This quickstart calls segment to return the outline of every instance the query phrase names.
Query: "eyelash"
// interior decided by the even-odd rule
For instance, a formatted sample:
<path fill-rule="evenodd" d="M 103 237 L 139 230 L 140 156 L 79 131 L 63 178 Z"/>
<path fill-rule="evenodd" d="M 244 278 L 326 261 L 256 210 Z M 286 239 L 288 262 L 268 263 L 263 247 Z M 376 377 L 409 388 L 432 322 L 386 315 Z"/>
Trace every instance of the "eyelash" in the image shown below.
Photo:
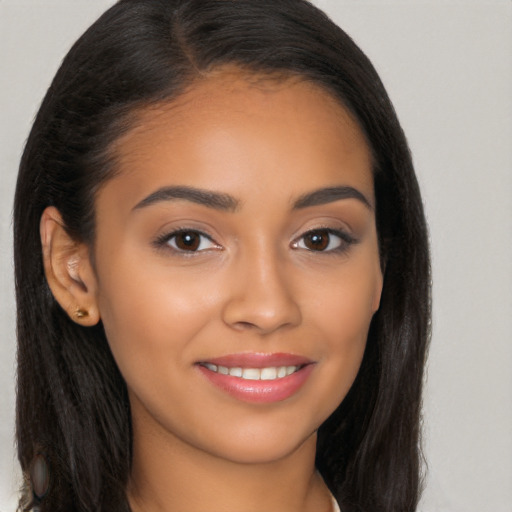
<path fill-rule="evenodd" d="M 312 253 L 331 254 L 336 254 L 345 253 L 350 247 L 352 245 L 358 242 L 353 236 L 342 230 L 325 227 L 319 227 L 309 230 L 302 234 L 292 243 L 292 247 L 298 249 L 304 248 L 306 250 Z M 299 243 L 309 237 L 319 234 L 324 237 L 325 233 L 329 237 L 328 244 L 330 245 L 332 236 L 339 238 L 339 242 L 338 246 L 327 250 L 316 250 L 305 247 L 299 247 Z"/>
<path fill-rule="evenodd" d="M 171 240 L 175 240 L 178 236 L 186 234 L 194 234 L 200 238 L 199 243 L 200 244 L 204 242 L 200 239 L 206 239 L 216 248 L 221 248 L 213 239 L 210 235 L 199 230 L 191 228 L 179 228 L 169 233 L 165 233 L 157 238 L 154 243 L 157 248 L 164 248 L 185 256 L 192 256 L 198 252 L 202 252 L 209 249 L 193 250 L 185 250 L 178 247 L 174 247 L 170 245 Z"/>
<path fill-rule="evenodd" d="M 334 254 L 345 253 L 351 246 L 359 241 L 345 231 L 326 227 L 319 227 L 307 231 L 294 240 L 291 245 L 293 249 L 303 249 L 311 253 L 330 254 Z M 189 257 L 193 256 L 198 253 L 221 247 L 214 240 L 210 235 L 199 230 L 190 228 L 179 228 L 169 233 L 165 233 L 157 238 L 153 244 L 158 248 L 163 248 L 171 250 L 175 253 Z M 200 239 L 205 239 L 212 244 L 213 247 L 202 249 L 185 250 L 178 247 L 174 247 L 169 243 L 173 240 L 175 241 L 177 237 L 186 234 L 192 234 L 199 237 L 199 249 L 204 240 Z M 308 237 L 313 237 L 314 235 L 329 236 L 327 250 L 316 250 L 298 245 Z M 339 243 L 336 247 L 329 249 L 328 248 L 332 241 L 332 236 L 339 238 Z"/>

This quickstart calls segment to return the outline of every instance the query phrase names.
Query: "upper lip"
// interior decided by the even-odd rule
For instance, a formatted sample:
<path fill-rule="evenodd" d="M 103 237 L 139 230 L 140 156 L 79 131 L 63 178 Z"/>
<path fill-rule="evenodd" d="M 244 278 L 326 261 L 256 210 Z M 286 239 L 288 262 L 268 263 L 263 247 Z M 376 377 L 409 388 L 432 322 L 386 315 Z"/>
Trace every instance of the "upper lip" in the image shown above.
<path fill-rule="evenodd" d="M 198 363 L 208 363 L 231 368 L 236 367 L 260 369 L 261 368 L 287 366 L 303 366 L 314 362 L 303 356 L 287 353 L 236 353 L 203 360 Z"/>

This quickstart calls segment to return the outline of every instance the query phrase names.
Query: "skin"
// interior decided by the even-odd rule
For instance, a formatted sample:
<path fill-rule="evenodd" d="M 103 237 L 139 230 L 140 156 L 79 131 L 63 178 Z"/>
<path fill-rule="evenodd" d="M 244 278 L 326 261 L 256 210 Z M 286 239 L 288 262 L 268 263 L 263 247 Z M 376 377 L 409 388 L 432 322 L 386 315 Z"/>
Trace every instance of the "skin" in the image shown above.
<path fill-rule="evenodd" d="M 96 199 L 97 231 L 92 265 L 89 248 L 68 239 L 56 209 L 47 208 L 40 222 L 46 273 L 54 295 L 76 322 L 89 326 L 102 319 L 111 349 L 128 386 L 133 423 L 133 468 L 129 490 L 133 510 L 162 511 L 318 512 L 331 510 L 329 493 L 314 467 L 316 430 L 341 402 L 355 379 L 364 351 L 369 324 L 379 305 L 382 283 L 375 223 L 371 153 L 361 130 L 346 109 L 320 88 L 299 80 L 257 81 L 234 71 L 222 71 L 202 80 L 176 101 L 140 112 L 135 128 L 118 141 L 114 149 L 120 172 L 102 187 Z M 273 403 L 252 403 L 234 398 L 210 383 L 198 369 L 197 362 L 238 353 L 290 353 L 308 358 L 313 368 L 307 380 L 293 396 Z M 160 188 L 181 185 L 231 195 L 238 205 L 226 211 L 183 199 L 143 201 Z M 300 198 L 320 188 L 350 186 L 365 198 L 342 198 L 302 208 L 293 208 Z M 180 250 L 173 232 L 183 229 L 206 233 L 196 251 Z M 325 250 L 313 249 L 304 234 L 314 230 L 330 243 Z M 324 229 L 341 230 L 352 242 L 347 242 Z M 86 318 L 75 317 L 77 306 L 88 311 Z"/>

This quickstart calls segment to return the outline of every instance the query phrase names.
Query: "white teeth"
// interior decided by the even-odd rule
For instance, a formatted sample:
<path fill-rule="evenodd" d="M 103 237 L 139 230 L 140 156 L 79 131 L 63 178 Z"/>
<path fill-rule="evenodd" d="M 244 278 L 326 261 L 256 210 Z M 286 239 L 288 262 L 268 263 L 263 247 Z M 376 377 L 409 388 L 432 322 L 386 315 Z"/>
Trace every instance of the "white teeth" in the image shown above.
<path fill-rule="evenodd" d="M 236 367 L 235 368 L 231 368 L 229 371 L 229 375 L 237 377 L 242 377 L 243 372 L 241 367 Z"/>
<path fill-rule="evenodd" d="M 296 371 L 297 367 L 295 366 L 287 366 L 286 369 L 286 375 L 290 375 Z"/>
<path fill-rule="evenodd" d="M 265 368 L 260 371 L 260 379 L 263 380 L 273 380 L 277 378 L 277 369 L 275 368 Z"/>
<path fill-rule="evenodd" d="M 260 380 L 261 372 L 259 369 L 244 369 L 243 371 L 242 378 L 248 380 Z"/>
<path fill-rule="evenodd" d="M 292 374 L 298 370 L 300 366 L 291 366 L 269 367 L 260 369 L 235 367 L 231 368 L 210 363 L 203 363 L 203 366 L 212 371 L 224 375 L 228 375 L 248 380 L 273 380 L 282 378 Z"/>

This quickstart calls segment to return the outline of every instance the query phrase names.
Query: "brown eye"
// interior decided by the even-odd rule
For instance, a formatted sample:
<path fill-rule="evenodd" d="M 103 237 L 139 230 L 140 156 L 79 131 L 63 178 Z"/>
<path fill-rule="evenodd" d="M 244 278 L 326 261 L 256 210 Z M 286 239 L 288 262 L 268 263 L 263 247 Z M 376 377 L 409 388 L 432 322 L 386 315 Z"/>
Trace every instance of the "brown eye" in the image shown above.
<path fill-rule="evenodd" d="M 357 242 L 351 235 L 341 230 L 328 228 L 323 228 L 319 229 L 316 229 L 306 232 L 292 243 L 292 247 L 296 249 L 304 249 L 311 252 L 328 253 L 341 253 L 347 250 L 353 244 Z"/>
<path fill-rule="evenodd" d="M 199 252 L 210 249 L 219 248 L 219 246 L 207 235 L 201 232 L 193 230 L 180 230 L 161 238 L 161 243 L 168 245 L 177 252 L 188 252 L 190 253 Z"/>
<path fill-rule="evenodd" d="M 306 234 L 303 238 L 304 242 L 304 246 L 308 249 L 314 251 L 323 251 L 329 247 L 330 241 L 330 233 L 326 230 L 318 230 Z"/>
<path fill-rule="evenodd" d="M 174 236 L 176 246 L 178 249 L 186 251 L 195 251 L 199 248 L 200 242 L 200 236 L 197 232 L 189 231 L 185 231 L 187 232 L 182 232 Z"/>

